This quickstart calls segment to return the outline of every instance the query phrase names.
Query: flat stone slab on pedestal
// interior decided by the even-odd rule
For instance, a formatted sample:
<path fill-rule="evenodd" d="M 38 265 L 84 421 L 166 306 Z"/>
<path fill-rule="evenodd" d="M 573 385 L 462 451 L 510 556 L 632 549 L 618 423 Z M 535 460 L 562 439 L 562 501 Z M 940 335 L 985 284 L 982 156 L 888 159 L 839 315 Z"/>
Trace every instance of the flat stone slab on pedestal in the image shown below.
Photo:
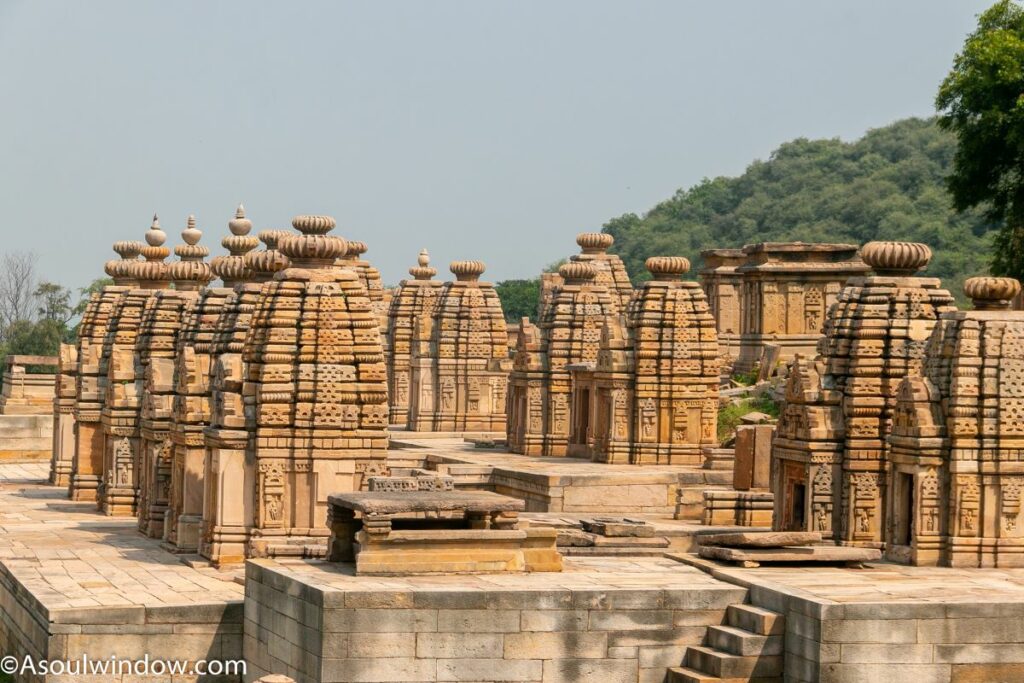
<path fill-rule="evenodd" d="M 721 560 L 740 563 L 744 566 L 755 567 L 765 563 L 858 563 L 881 560 L 881 551 L 877 549 L 842 546 L 821 545 L 784 548 L 749 548 L 743 549 L 712 546 L 702 546 L 697 550 L 700 556 L 708 559 Z"/>
<path fill-rule="evenodd" d="M 821 542 L 822 538 L 820 532 L 797 532 L 736 532 L 701 535 L 696 539 L 701 546 L 716 546 L 740 548 L 783 548 L 793 546 L 804 546 Z"/>
<path fill-rule="evenodd" d="M 654 537 L 654 527 L 643 520 L 637 520 L 625 518 L 599 517 L 591 519 L 582 519 L 581 524 L 584 530 L 599 535 L 609 537 Z"/>
<path fill-rule="evenodd" d="M 525 510 L 525 504 L 523 500 L 488 492 L 462 491 L 401 491 L 399 492 L 357 492 L 333 494 L 327 499 L 330 505 L 353 510 L 368 515 L 392 515 L 415 512 L 431 512 L 462 511 L 475 513 L 496 512 L 516 512 Z"/>

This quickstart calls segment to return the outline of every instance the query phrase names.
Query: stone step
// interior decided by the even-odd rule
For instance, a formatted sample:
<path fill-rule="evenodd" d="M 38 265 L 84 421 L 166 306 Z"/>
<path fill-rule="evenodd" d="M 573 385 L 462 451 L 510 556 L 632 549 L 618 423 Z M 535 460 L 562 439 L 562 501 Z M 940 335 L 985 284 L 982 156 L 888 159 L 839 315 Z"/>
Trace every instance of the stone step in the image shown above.
<path fill-rule="evenodd" d="M 760 635 L 732 626 L 725 626 L 711 625 L 708 630 L 708 645 L 714 648 L 730 654 L 741 656 L 778 655 L 783 654 L 784 644 L 783 635 Z"/>
<path fill-rule="evenodd" d="M 770 656 L 756 656 L 744 657 L 730 654 L 705 646 L 691 646 L 686 650 L 685 665 L 696 670 L 712 674 L 721 678 L 740 678 L 758 676 L 764 677 L 779 676 L 783 674 L 783 657 L 778 655 Z"/>
<path fill-rule="evenodd" d="M 759 635 L 780 635 L 785 633 L 785 619 L 782 614 L 752 605 L 746 604 L 735 604 L 727 606 L 727 624 L 734 627 Z"/>
<path fill-rule="evenodd" d="M 666 679 L 666 683 L 778 683 L 783 680 L 781 676 L 763 677 L 756 677 L 722 678 L 704 673 L 688 667 L 674 667 L 668 669 L 668 675 Z"/>

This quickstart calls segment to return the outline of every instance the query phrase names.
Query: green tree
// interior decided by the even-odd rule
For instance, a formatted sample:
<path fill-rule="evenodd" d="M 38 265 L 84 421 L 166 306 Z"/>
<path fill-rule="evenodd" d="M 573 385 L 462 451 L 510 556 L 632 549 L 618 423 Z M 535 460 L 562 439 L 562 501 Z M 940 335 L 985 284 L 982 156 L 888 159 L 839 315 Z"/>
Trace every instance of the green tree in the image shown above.
<path fill-rule="evenodd" d="M 991 265 L 994 274 L 1024 278 L 1024 128 L 1024 9 L 1009 0 L 1002 0 L 980 15 L 977 30 L 967 38 L 962 51 L 955 58 L 952 70 L 941 85 L 935 102 L 940 114 L 939 125 L 957 136 L 959 143 L 947 185 L 959 210 L 982 206 L 989 219 L 1002 223 L 994 242 Z"/>
<path fill-rule="evenodd" d="M 540 278 L 518 279 L 506 280 L 496 283 L 495 288 L 501 302 L 505 317 L 508 322 L 518 322 L 524 317 L 535 318 L 540 294 Z"/>
<path fill-rule="evenodd" d="M 44 281 L 39 284 L 33 294 L 38 302 L 38 315 L 43 319 L 59 322 L 64 327 L 73 315 L 71 303 L 71 291 L 58 284 Z"/>
<path fill-rule="evenodd" d="M 688 189 L 680 190 L 642 215 L 628 214 L 609 220 L 603 228 L 616 238 L 612 249 L 622 257 L 635 283 L 646 278 L 645 259 L 653 255 L 684 255 L 692 261 L 691 277 L 696 277 L 702 265 L 699 253 L 705 249 L 772 241 L 845 242 L 859 245 L 874 239 L 921 241 L 933 246 L 934 257 L 926 273 L 941 278 L 953 294 L 962 297 L 961 285 L 964 278 L 987 271 L 996 225 L 980 208 L 955 211 L 945 185 L 958 149 L 956 136 L 941 129 L 934 119 L 911 118 L 869 131 L 856 141 L 798 139 L 782 144 L 765 161 L 755 161 L 739 176 L 707 179 Z"/>

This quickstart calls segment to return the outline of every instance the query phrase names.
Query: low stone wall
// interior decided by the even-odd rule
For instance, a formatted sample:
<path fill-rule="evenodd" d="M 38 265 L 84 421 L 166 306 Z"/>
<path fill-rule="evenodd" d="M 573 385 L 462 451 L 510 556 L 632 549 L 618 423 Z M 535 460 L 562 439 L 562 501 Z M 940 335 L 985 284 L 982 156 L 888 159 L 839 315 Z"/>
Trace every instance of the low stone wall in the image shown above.
<path fill-rule="evenodd" d="M 41 415 L 0 415 L 0 460 L 14 460 L 51 459 L 53 444 L 53 417 Z"/>
<path fill-rule="evenodd" d="M 332 572 L 346 572 L 345 566 L 324 564 L 321 573 L 296 574 L 270 560 L 256 560 L 247 562 L 244 654 L 249 664 L 247 682 L 269 673 L 283 673 L 303 682 L 472 681 L 482 682 L 515 681 L 554 683 L 597 681 L 604 683 L 663 683 L 668 667 L 680 666 L 687 646 L 702 644 L 708 625 L 723 623 L 727 605 L 743 601 L 746 590 L 722 583 L 686 587 L 687 575 L 679 575 L 678 586 L 603 589 L 583 580 L 579 589 L 556 587 L 557 575 L 529 575 L 537 588 L 482 590 L 452 577 L 425 579 L 421 589 L 391 590 L 387 580 L 368 577 L 362 590 L 339 590 L 328 585 Z"/>

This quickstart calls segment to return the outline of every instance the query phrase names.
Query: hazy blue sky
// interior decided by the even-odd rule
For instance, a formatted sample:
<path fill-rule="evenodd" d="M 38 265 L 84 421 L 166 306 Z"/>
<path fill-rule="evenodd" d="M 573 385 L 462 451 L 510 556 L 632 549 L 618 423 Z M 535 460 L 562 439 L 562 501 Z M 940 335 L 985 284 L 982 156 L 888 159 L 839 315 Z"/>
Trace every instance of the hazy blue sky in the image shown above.
<path fill-rule="evenodd" d="M 244 202 L 257 228 L 286 226 L 295 213 L 328 213 L 339 219 L 337 234 L 365 240 L 387 283 L 396 283 L 426 246 L 444 275 L 452 259 L 483 259 L 493 280 L 533 275 L 547 263 L 575 251 L 574 236 L 625 212 L 640 212 L 705 176 L 734 175 L 784 141 L 798 136 L 855 138 L 866 130 L 909 115 L 930 115 L 936 88 L 987 0 L 788 0 L 453 2 L 65 2 L 0 0 L 0 249 L 37 252 L 42 276 L 77 288 L 99 275 L 113 239 L 141 238 L 155 210 L 175 245 L 188 213 L 194 213 L 214 254 L 237 202 Z"/>

